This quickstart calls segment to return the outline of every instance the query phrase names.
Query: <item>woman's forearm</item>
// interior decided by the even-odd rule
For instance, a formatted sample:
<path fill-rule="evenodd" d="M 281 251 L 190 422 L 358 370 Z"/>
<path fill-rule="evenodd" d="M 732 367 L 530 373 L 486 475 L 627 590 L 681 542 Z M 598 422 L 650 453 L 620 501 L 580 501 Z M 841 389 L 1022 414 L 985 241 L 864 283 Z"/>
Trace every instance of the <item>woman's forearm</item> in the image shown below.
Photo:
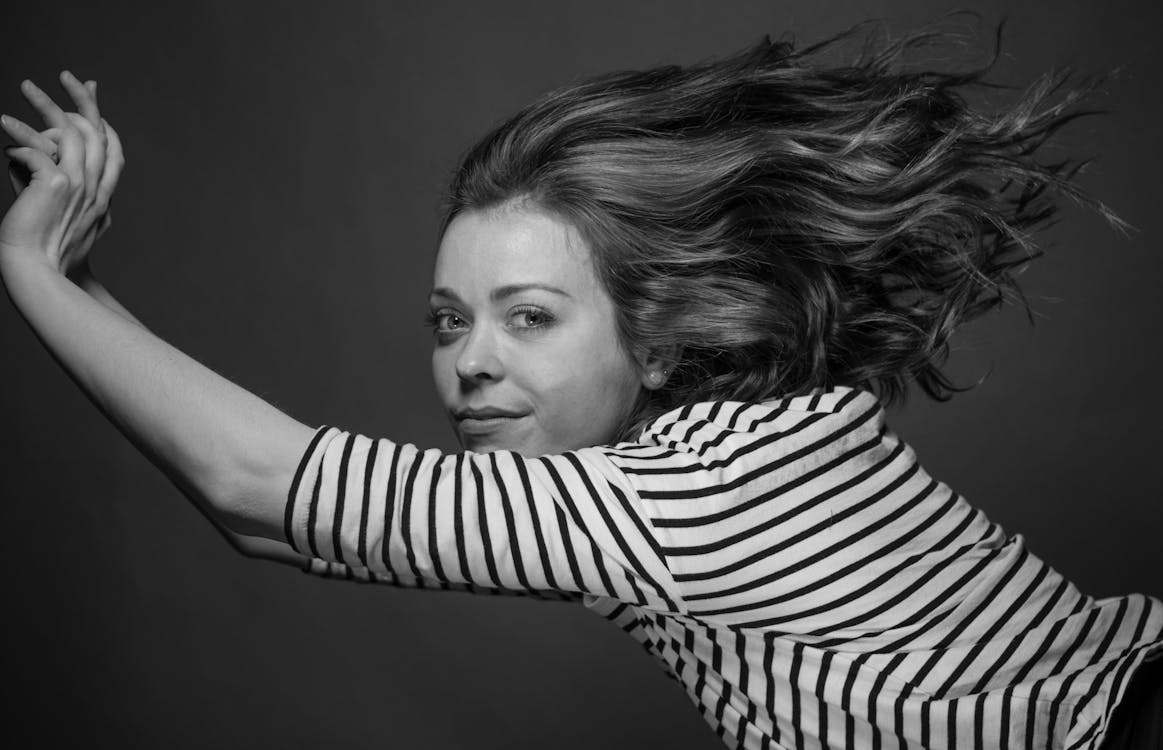
<path fill-rule="evenodd" d="M 70 277 L 73 282 L 95 300 L 127 320 L 147 330 L 146 326 L 127 309 L 119 303 L 95 277 L 86 265 L 83 273 Z"/>
<path fill-rule="evenodd" d="M 0 274 L 10 298 L 45 347 L 105 416 L 190 499 L 202 503 L 234 533 L 281 540 L 284 500 L 275 489 L 284 480 L 289 487 L 294 462 L 286 459 L 305 448 L 314 431 L 194 360 L 139 325 L 108 308 L 48 266 L 7 257 L 0 260 Z M 279 476 L 267 476 L 278 466 Z M 283 457 L 273 464 L 271 456 Z"/>
<path fill-rule="evenodd" d="M 248 557 L 259 559 L 265 559 L 301 567 L 305 565 L 308 558 L 294 551 L 286 542 L 266 538 L 241 535 L 228 528 L 200 498 L 192 498 L 205 517 L 224 537 L 233 549 Z M 93 274 L 87 264 L 72 279 L 76 285 L 107 308 L 143 328 L 147 327 L 121 304 L 116 299 Z"/>

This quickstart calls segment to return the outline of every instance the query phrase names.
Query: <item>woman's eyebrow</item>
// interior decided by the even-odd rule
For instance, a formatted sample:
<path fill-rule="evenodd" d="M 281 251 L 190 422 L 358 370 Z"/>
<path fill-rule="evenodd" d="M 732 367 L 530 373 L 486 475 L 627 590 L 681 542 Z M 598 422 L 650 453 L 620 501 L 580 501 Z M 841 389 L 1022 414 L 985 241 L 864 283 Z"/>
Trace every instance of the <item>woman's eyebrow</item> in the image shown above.
<path fill-rule="evenodd" d="M 530 289 L 538 289 L 567 297 L 572 299 L 572 295 L 560 288 L 545 284 L 537 283 L 527 283 L 523 284 L 511 284 L 495 288 L 489 296 L 494 302 Z M 446 287 L 438 287 L 431 290 L 429 297 L 439 296 L 448 298 L 460 302 L 460 297 L 452 290 Z"/>
<path fill-rule="evenodd" d="M 559 288 L 550 285 L 538 283 L 527 283 L 523 284 L 512 284 L 499 287 L 493 290 L 490 296 L 493 301 L 497 301 L 529 289 L 538 289 L 546 291 L 570 298 L 573 298 L 569 293 Z"/>
<path fill-rule="evenodd" d="M 459 302 L 463 302 L 456 293 L 450 289 L 445 287 L 438 287 L 432 289 L 429 294 L 429 297 L 445 297 Z"/>

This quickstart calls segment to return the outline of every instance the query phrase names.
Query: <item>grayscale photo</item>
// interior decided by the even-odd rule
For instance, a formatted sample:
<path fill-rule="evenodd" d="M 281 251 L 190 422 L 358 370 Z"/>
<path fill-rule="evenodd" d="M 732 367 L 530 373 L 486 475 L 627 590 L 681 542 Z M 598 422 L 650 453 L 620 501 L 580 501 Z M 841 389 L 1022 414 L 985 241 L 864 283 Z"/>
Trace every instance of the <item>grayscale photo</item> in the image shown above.
<path fill-rule="evenodd" d="M 0 231 L 4 507 L 11 549 L 9 742 L 21 747 L 774 750 L 778 748 L 1160 750 L 1163 746 L 1163 502 L 1155 482 L 1163 401 L 1150 395 L 1163 367 L 1161 57 L 1155 7 L 1146 2 L 693 0 L 128 3 L 29 3 L 9 9 L 0 70 L 0 119 L 8 181 Z"/>

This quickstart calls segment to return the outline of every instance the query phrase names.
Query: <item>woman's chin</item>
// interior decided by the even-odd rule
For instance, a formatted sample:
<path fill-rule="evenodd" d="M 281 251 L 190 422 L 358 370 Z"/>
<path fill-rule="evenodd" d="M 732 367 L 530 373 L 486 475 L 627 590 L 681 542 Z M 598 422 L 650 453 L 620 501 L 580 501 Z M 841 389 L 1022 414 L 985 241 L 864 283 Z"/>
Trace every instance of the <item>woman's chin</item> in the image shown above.
<path fill-rule="evenodd" d="M 504 419 L 495 425 L 491 420 L 484 423 L 470 420 L 453 425 L 463 450 L 478 453 L 485 453 L 499 451 L 512 451 L 525 456 L 541 455 L 536 450 L 535 440 L 523 418 Z"/>
<path fill-rule="evenodd" d="M 524 454 L 523 446 L 516 440 L 502 438 L 498 436 L 484 436 L 462 435 L 459 439 L 463 450 L 475 453 L 486 453 L 500 451 L 512 451 Z"/>

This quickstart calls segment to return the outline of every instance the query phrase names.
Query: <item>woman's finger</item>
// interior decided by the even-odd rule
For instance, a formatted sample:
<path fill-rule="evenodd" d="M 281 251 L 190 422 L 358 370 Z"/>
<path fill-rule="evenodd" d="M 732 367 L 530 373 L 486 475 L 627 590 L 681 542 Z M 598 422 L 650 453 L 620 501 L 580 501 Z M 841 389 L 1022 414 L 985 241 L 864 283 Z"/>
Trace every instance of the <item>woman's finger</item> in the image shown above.
<path fill-rule="evenodd" d="M 125 160 L 120 139 L 117 133 L 108 122 L 103 120 L 108 143 L 104 170 L 97 188 L 97 205 L 107 211 L 120 176 L 125 164 Z"/>
<path fill-rule="evenodd" d="M 48 126 L 63 129 L 69 126 L 68 120 L 64 113 L 48 95 L 30 80 L 24 80 L 22 84 L 22 91 L 26 98 L 42 117 Z"/>
<path fill-rule="evenodd" d="M 66 70 L 60 73 L 59 78 L 66 91 L 77 106 L 79 112 L 95 129 L 99 130 L 101 126 L 101 119 L 95 99 L 90 88 L 77 79 L 72 73 Z"/>
<path fill-rule="evenodd" d="M 86 82 L 86 86 L 89 90 L 92 98 L 95 105 L 97 104 L 97 83 L 95 80 L 91 80 Z"/>
<path fill-rule="evenodd" d="M 0 126 L 17 144 L 36 148 L 51 156 L 57 153 L 57 145 L 56 138 L 59 138 L 60 129 L 52 128 L 41 133 L 16 118 L 9 115 L 2 115 L 0 119 Z"/>
<path fill-rule="evenodd" d="M 85 196 L 86 200 L 95 200 L 97 188 L 103 172 L 106 155 L 106 138 L 96 102 L 89 87 L 78 79 L 69 70 L 62 70 L 59 75 L 61 84 L 76 105 L 80 113 L 66 113 L 69 120 L 81 133 L 85 141 L 84 174 Z"/>
<path fill-rule="evenodd" d="M 48 178 L 60 173 L 58 166 L 48 155 L 34 148 L 21 146 L 22 147 L 5 147 L 4 152 L 10 160 L 23 165 L 29 169 L 33 180 L 42 175 Z"/>
<path fill-rule="evenodd" d="M 112 223 L 111 207 L 109 207 L 101 216 L 98 222 L 96 233 L 96 238 L 99 239 L 108 229 Z"/>
<path fill-rule="evenodd" d="M 65 173 L 72 184 L 84 187 L 87 198 L 89 187 L 86 181 L 85 165 L 86 151 L 84 137 L 77 128 L 70 126 L 62 129 L 59 142 L 59 156 L 58 163 L 61 171 Z"/>
<path fill-rule="evenodd" d="M 100 121 L 95 126 L 78 113 L 70 112 L 66 115 L 81 134 L 85 144 L 84 171 L 86 196 L 95 195 L 98 185 L 102 175 L 107 154 L 107 138 Z"/>

